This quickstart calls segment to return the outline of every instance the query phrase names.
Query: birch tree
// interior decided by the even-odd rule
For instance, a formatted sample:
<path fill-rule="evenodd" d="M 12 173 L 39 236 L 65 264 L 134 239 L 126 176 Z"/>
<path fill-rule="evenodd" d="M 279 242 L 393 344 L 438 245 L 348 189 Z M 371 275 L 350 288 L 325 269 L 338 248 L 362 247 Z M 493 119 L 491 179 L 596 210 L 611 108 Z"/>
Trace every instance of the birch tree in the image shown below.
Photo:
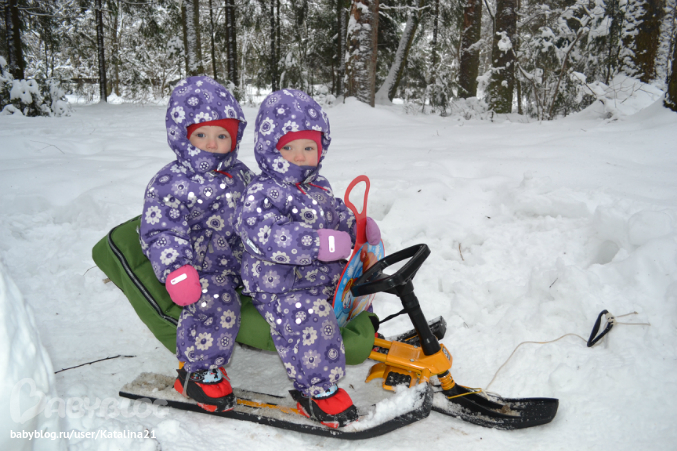
<path fill-rule="evenodd" d="M 375 103 L 375 85 L 378 31 L 379 0 L 352 0 L 350 19 L 347 29 L 346 82 L 346 96 L 354 96 L 359 100 L 373 107 Z"/>
<path fill-rule="evenodd" d="M 463 26 L 460 50 L 460 64 L 458 80 L 459 89 L 457 94 L 461 98 L 467 98 L 477 96 L 477 78 L 479 74 L 479 63 L 480 63 L 478 42 L 481 36 L 482 8 L 482 0 L 465 0 L 463 7 Z"/>
<path fill-rule="evenodd" d="M 376 102 L 380 104 L 392 102 L 402 78 L 403 73 L 406 66 L 410 49 L 420 22 L 423 9 L 425 6 L 425 0 L 417 0 L 415 8 L 411 8 L 408 13 L 406 25 L 399 42 L 396 54 L 387 76 L 375 96 Z"/>
<path fill-rule="evenodd" d="M 496 29 L 493 37 L 491 78 L 489 83 L 487 95 L 487 103 L 494 112 L 503 114 L 511 113 L 514 87 L 515 83 L 515 54 L 512 50 L 516 32 L 516 0 L 497 0 L 495 17 L 496 23 Z"/>

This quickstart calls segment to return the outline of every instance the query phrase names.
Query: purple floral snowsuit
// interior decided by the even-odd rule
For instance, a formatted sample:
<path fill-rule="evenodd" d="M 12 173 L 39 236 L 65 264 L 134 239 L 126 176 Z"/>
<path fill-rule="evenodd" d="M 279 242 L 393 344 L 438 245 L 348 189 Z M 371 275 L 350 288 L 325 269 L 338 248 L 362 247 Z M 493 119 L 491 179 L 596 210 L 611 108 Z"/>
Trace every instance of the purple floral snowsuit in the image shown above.
<path fill-rule="evenodd" d="M 349 233 L 355 243 L 355 217 L 341 200 L 334 197 L 328 181 L 319 174 L 322 161 L 327 152 L 331 139 L 328 118 L 318 104 L 302 91 L 288 89 L 272 93 L 262 103 L 255 124 L 256 130 L 255 157 L 263 173 L 252 180 L 238 209 L 237 229 L 245 246 L 241 273 L 246 293 L 251 295 L 255 306 L 269 323 L 276 348 L 296 389 L 310 396 L 323 393 L 341 378 L 345 371 L 345 351 L 333 309 L 327 301 L 332 295 L 345 265 L 344 261 L 324 262 L 317 260 L 320 242 L 317 230 L 321 228 L 341 230 Z M 317 130 L 323 133 L 321 163 L 316 167 L 298 166 L 285 160 L 276 148 L 277 141 L 288 131 Z"/>
<path fill-rule="evenodd" d="M 140 229 L 140 239 L 144 252 L 151 262 L 155 273 L 160 282 L 165 283 L 169 273 L 185 265 L 193 265 L 199 274 L 203 293 L 198 302 L 184 308 L 177 326 L 177 358 L 185 363 L 184 368 L 190 372 L 222 366 L 229 361 L 240 325 L 240 302 L 236 289 L 242 283 L 239 275 L 243 248 L 240 238 L 234 231 L 235 210 L 252 175 L 248 168 L 237 159 L 238 148 L 246 125 L 243 112 L 235 98 L 221 85 L 209 77 L 200 76 L 187 78 L 176 86 L 171 96 L 166 116 L 168 143 L 178 158 L 160 170 L 152 179 L 147 187 Z M 228 154 L 219 154 L 203 151 L 192 146 L 187 138 L 187 127 L 191 124 L 228 118 L 240 120 L 237 139 L 238 147 Z"/>

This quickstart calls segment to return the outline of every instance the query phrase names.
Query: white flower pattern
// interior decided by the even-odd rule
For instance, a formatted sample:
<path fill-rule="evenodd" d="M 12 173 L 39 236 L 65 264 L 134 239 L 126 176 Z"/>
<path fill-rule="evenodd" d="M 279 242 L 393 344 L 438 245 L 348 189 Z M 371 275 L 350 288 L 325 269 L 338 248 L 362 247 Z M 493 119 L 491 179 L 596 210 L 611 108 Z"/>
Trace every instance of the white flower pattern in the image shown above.
<path fill-rule="evenodd" d="M 208 77 L 199 76 L 189 78 L 178 83 L 170 99 L 165 118 L 168 144 L 177 156 L 176 162 L 165 167 L 153 178 L 146 193 L 139 231 L 141 248 L 151 261 L 151 265 L 160 282 L 164 282 L 170 273 L 184 264 L 191 264 L 198 272 L 203 293 L 199 301 L 184 308 L 177 329 L 177 356 L 190 372 L 228 363 L 239 324 L 239 303 L 235 287 L 246 282 L 240 280 L 240 263 L 244 249 L 234 229 L 237 218 L 235 211 L 251 177 L 249 169 L 237 160 L 237 151 L 218 158 L 191 145 L 185 136 L 188 125 L 224 117 L 239 118 L 241 131 L 246 123 L 241 109 L 234 97 L 219 83 Z M 213 172 L 218 168 L 228 175 Z"/>

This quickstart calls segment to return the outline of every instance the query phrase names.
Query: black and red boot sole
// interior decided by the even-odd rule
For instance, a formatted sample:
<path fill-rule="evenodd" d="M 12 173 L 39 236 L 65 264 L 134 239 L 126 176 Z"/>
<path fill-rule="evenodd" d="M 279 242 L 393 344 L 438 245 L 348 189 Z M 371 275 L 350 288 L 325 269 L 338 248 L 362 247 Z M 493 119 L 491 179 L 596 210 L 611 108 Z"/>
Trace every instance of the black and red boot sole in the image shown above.
<path fill-rule="evenodd" d="M 312 398 L 307 398 L 300 392 L 296 390 L 290 390 L 291 397 L 297 402 L 297 409 L 302 415 L 310 419 L 317 421 L 327 427 L 334 429 L 340 428 L 348 425 L 358 420 L 358 413 L 357 408 L 353 405 L 338 414 L 329 414 L 323 411 L 313 402 Z"/>
<path fill-rule="evenodd" d="M 237 404 L 237 399 L 233 392 L 223 397 L 215 398 L 208 396 L 197 383 L 189 379 L 186 381 L 187 372 L 182 368 L 177 370 L 178 376 L 174 383 L 174 388 L 177 392 L 190 398 L 197 402 L 198 406 L 209 412 L 224 412 L 232 410 Z M 185 386 L 185 395 L 184 393 Z"/>

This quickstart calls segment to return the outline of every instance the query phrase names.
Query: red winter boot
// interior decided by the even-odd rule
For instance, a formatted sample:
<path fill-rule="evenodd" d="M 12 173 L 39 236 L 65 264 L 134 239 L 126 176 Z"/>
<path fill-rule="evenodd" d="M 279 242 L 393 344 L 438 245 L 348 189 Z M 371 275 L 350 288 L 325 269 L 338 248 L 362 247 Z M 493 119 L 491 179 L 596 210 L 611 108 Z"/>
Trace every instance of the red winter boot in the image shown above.
<path fill-rule="evenodd" d="M 326 426 L 334 429 L 345 426 L 353 422 L 358 420 L 358 415 L 357 410 L 350 397 L 345 390 L 333 386 L 323 395 L 312 398 L 306 397 L 300 392 L 294 389 L 290 392 L 292 396 L 297 402 L 297 408 L 302 415 L 317 421 Z"/>
<path fill-rule="evenodd" d="M 194 372 L 189 374 L 182 368 L 177 370 L 178 376 L 174 384 L 174 388 L 180 393 L 196 401 L 201 408 L 211 412 L 232 410 L 236 404 L 236 399 L 226 373 L 222 366 L 217 369 L 203 370 Z"/>

